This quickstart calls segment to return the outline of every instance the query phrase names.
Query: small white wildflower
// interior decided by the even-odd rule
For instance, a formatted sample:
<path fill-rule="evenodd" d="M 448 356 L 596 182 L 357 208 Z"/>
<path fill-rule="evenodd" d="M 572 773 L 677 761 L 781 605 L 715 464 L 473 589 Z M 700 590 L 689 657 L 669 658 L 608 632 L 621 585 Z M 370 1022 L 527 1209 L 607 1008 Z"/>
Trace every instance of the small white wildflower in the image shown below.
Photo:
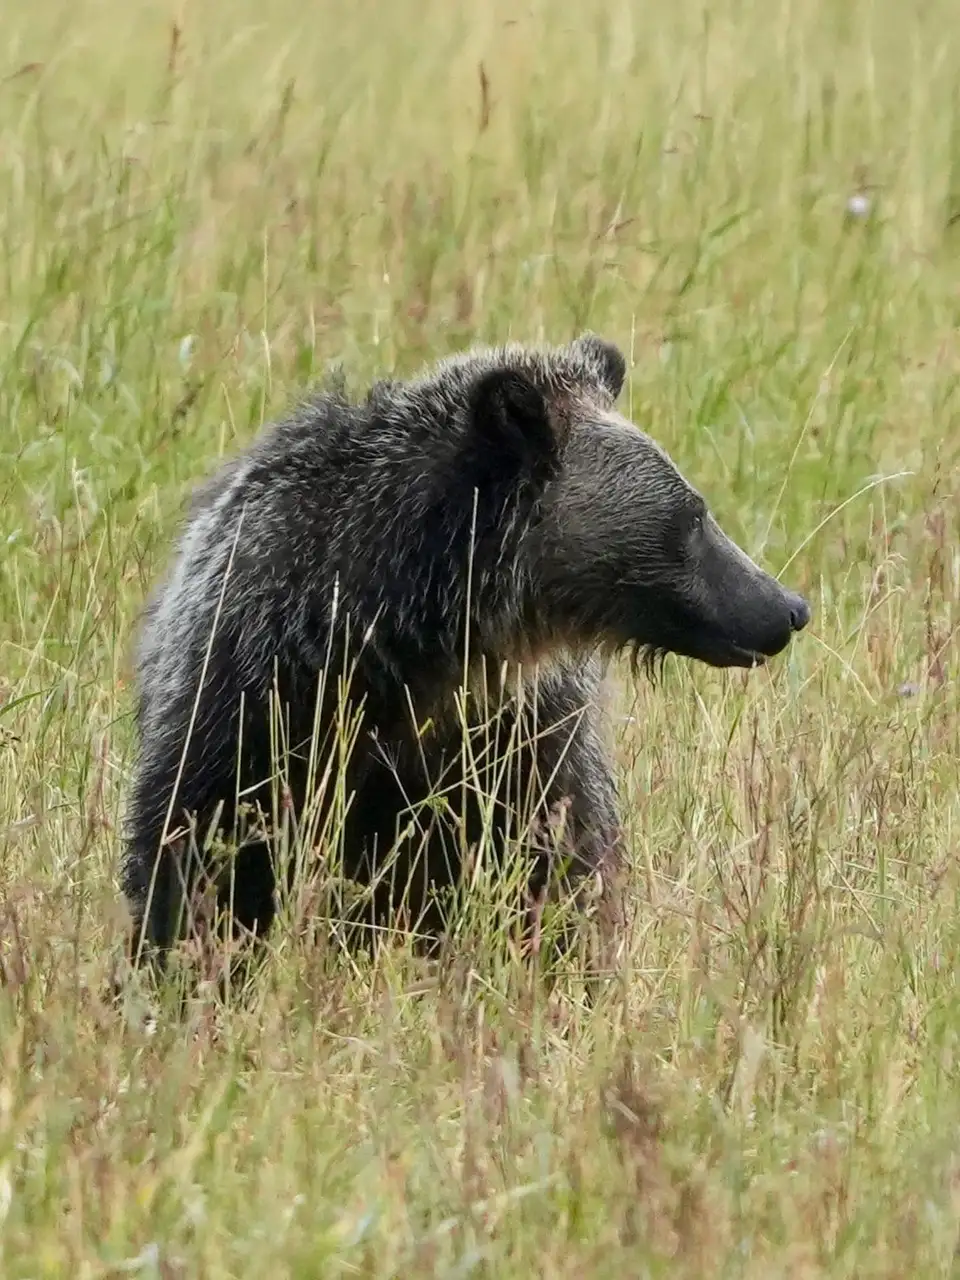
<path fill-rule="evenodd" d="M 120 1273 L 134 1274 L 145 1271 L 154 1271 L 159 1267 L 160 1259 L 160 1251 L 157 1242 L 150 1242 L 137 1255 L 123 1260 L 115 1264 L 114 1269 Z"/>
<path fill-rule="evenodd" d="M 13 1201 L 13 1183 L 8 1171 L 8 1167 L 6 1163 L 0 1171 L 0 1224 L 6 1219 Z"/>
<path fill-rule="evenodd" d="M 192 334 L 187 334 L 180 340 L 178 357 L 181 367 L 187 368 L 192 361 L 196 340 L 196 336 Z"/>
<path fill-rule="evenodd" d="M 858 192 L 850 196 L 847 201 L 847 211 L 851 216 L 859 218 L 864 218 L 868 216 L 872 207 L 870 199 L 866 194 Z"/>

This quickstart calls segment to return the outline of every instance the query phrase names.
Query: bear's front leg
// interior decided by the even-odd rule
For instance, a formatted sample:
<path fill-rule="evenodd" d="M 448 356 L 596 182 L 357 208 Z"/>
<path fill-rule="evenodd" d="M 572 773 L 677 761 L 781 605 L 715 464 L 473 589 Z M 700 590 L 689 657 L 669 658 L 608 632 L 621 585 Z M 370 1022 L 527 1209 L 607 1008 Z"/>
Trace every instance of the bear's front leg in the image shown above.
<path fill-rule="evenodd" d="M 572 898 L 577 910 L 560 943 L 565 951 L 587 922 L 604 958 L 599 963 L 609 968 L 622 940 L 624 921 L 624 881 L 625 859 L 614 769 L 603 735 L 602 713 L 598 701 L 601 685 L 599 664 L 592 660 L 549 669 L 539 675 L 534 702 L 536 725 L 532 738 L 540 800 L 534 822 L 533 841 L 537 855 L 531 886 L 533 935 L 545 903 L 558 895 Z"/>

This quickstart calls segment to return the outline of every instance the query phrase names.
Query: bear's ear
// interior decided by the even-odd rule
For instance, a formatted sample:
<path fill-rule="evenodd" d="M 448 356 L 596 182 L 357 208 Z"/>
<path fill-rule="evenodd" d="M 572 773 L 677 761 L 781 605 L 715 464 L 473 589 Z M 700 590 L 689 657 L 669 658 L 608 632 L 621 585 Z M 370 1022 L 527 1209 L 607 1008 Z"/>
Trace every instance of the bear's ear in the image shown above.
<path fill-rule="evenodd" d="M 551 465 L 556 458 L 558 445 L 546 397 L 530 378 L 518 370 L 507 368 L 496 368 L 481 375 L 474 387 L 471 398 L 470 417 L 473 436 L 488 445 L 502 462 L 510 461 L 516 466 L 532 465 L 536 471 L 544 464 Z"/>
<path fill-rule="evenodd" d="M 614 401 L 618 398 L 623 387 L 626 376 L 626 360 L 619 348 L 614 344 L 591 332 L 586 332 L 576 339 L 573 344 L 574 348 L 585 355 L 598 372 L 602 386 Z"/>

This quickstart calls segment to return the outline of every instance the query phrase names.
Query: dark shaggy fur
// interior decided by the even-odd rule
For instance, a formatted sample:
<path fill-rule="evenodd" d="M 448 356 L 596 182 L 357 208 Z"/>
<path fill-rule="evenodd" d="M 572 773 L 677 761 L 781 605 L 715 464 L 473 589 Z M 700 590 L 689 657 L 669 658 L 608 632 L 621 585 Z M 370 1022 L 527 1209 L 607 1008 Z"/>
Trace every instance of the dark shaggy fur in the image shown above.
<path fill-rule="evenodd" d="M 171 573 L 147 606 L 139 658 L 140 757 L 132 794 L 124 889 L 148 945 L 162 954 L 179 936 L 185 895 L 214 862 L 201 848 L 211 825 L 235 837 L 240 845 L 228 881 L 217 881 L 240 924 L 263 933 L 274 915 L 274 874 L 265 830 L 238 831 L 237 791 L 270 815 L 275 758 L 268 711 L 273 691 L 283 725 L 288 815 L 303 820 L 310 735 L 318 728 L 317 772 L 322 775 L 336 731 L 340 679 L 349 674 L 349 702 L 363 717 L 345 777 L 351 800 L 343 832 L 344 871 L 368 883 L 402 830 L 398 879 L 414 876 L 413 909 L 427 905 L 427 889 L 456 883 L 465 855 L 483 832 L 483 808 L 464 772 L 456 693 L 466 682 L 475 724 L 484 680 L 491 689 L 497 749 L 521 731 L 513 787 L 494 810 L 498 844 L 517 832 L 520 790 L 539 802 L 527 842 L 535 855 L 532 889 L 542 888 L 550 859 L 549 815 L 566 806 L 563 846 L 576 874 L 618 864 L 619 842 L 615 787 L 599 721 L 600 651 L 676 652 L 719 665 L 750 665 L 780 650 L 808 617 L 806 605 L 766 575 L 720 532 L 702 501 L 657 445 L 613 410 L 625 376 L 624 358 L 613 345 L 589 334 L 563 348 L 478 350 L 443 362 L 417 382 L 378 382 L 361 405 L 339 393 L 318 396 L 223 467 L 195 500 Z M 386 886 L 378 894 L 378 919 L 394 904 Z M 537 677 L 530 687 L 514 678 L 518 663 Z M 439 785 L 448 806 L 422 803 Z M 440 919 L 432 906 L 423 924 L 436 932 Z"/>

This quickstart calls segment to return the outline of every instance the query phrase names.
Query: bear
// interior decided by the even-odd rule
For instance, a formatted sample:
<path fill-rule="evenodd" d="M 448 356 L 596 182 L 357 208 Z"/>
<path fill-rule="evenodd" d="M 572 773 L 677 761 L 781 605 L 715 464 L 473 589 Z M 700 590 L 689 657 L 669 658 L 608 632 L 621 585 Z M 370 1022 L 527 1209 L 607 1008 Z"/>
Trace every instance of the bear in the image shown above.
<path fill-rule="evenodd" d="M 371 927 L 397 911 L 397 885 L 427 947 L 444 935 L 443 904 L 483 838 L 498 855 L 511 843 L 529 853 L 529 903 L 558 883 L 574 895 L 585 880 L 613 882 L 625 865 L 613 757 L 605 738 L 603 699 L 608 663 L 618 652 L 650 665 L 671 653 L 717 667 L 755 667 L 781 652 L 811 618 L 807 602 L 762 570 L 721 530 L 703 498 L 655 441 L 616 409 L 628 369 L 618 345 L 589 331 L 564 345 L 475 347 L 443 358 L 411 380 L 379 378 L 361 398 L 349 398 L 343 380 L 315 391 L 223 465 L 196 493 L 170 567 L 143 610 L 136 664 L 138 754 L 128 807 L 122 887 L 132 914 L 137 959 L 148 953 L 160 965 L 186 931 L 193 898 L 203 885 L 243 937 L 264 938 L 274 919 L 278 889 L 277 830 L 327 820 L 336 807 L 341 866 L 348 880 L 370 888 Z M 511 757 L 510 794 L 490 799 L 480 782 L 505 754 Z M 467 761 L 463 742 L 486 725 L 483 768 Z"/>

